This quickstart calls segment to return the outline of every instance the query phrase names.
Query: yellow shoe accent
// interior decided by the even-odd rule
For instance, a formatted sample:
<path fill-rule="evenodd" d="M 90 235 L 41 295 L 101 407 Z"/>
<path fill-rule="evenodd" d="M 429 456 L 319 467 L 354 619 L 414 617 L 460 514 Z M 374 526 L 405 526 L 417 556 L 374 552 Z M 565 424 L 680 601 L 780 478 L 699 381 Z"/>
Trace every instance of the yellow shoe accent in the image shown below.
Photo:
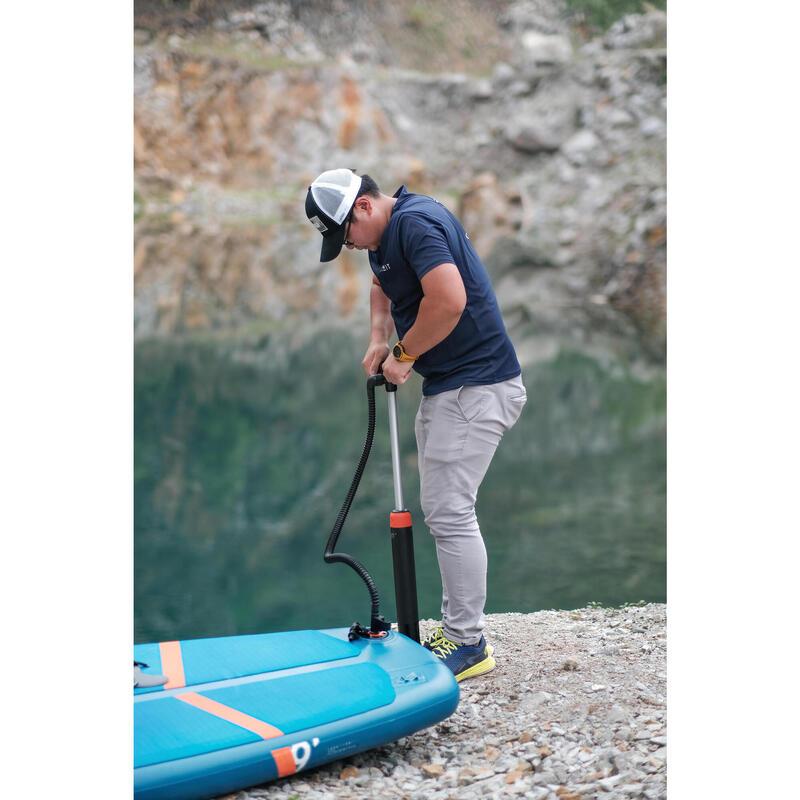
<path fill-rule="evenodd" d="M 476 665 L 466 670 L 455 676 L 458 682 L 465 679 L 478 676 L 487 673 L 495 668 L 496 662 L 493 657 L 493 650 L 492 646 L 487 644 L 485 651 L 488 657 Z"/>
<path fill-rule="evenodd" d="M 497 666 L 493 656 L 493 649 L 486 643 L 484 638 L 476 645 L 459 644 L 443 635 L 430 649 L 451 670 L 457 681 L 487 673 Z M 484 645 L 483 649 L 479 648 L 482 643 Z"/>

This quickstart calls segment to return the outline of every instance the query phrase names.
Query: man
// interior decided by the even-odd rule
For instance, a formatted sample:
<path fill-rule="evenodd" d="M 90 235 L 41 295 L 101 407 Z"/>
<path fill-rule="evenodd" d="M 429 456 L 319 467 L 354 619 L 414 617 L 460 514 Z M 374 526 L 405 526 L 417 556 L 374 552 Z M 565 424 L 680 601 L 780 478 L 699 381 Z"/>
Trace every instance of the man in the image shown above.
<path fill-rule="evenodd" d="M 308 187 L 305 214 L 323 235 L 321 262 L 333 260 L 343 248 L 367 250 L 373 277 L 370 295 L 370 342 L 362 363 L 368 376 L 382 370 L 386 379 L 400 386 L 407 381 L 413 368 L 423 376 L 423 395 L 415 421 L 420 479 L 421 508 L 435 541 L 442 582 L 442 624 L 422 642 L 452 670 L 457 680 L 484 674 L 495 667 L 492 649 L 483 637 L 487 558 L 474 507 L 478 490 L 503 433 L 515 424 L 527 399 L 519 364 L 505 329 L 488 275 L 458 220 L 434 198 L 409 193 L 403 185 L 392 197 L 382 194 L 373 179 L 343 168 L 324 172 Z M 394 328 L 400 341 L 391 349 L 388 343 Z"/>

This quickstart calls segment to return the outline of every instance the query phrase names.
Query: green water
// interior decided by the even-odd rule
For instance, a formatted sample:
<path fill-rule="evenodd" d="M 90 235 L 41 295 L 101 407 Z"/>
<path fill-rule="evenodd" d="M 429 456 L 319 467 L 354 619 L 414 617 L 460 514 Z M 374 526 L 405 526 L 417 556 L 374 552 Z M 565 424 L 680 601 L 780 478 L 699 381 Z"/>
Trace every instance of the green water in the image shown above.
<path fill-rule="evenodd" d="M 135 346 L 134 634 L 136 642 L 346 625 L 369 621 L 369 597 L 360 579 L 344 564 L 325 565 L 321 556 L 363 447 L 367 415 L 360 342 L 332 335 L 288 356 L 286 347 L 267 339 L 258 350 L 211 343 L 147 342 Z M 579 607 L 593 601 L 609 604 L 666 600 L 666 534 L 665 380 L 663 373 L 647 380 L 635 379 L 621 364 L 603 364 L 580 353 L 563 353 L 553 361 L 524 369 L 529 401 L 517 425 L 502 442 L 478 497 L 478 513 L 489 557 L 487 612 Z M 372 455 L 337 548 L 360 559 L 374 576 L 387 620 L 395 617 L 388 515 L 394 505 L 385 392 L 377 393 L 377 429 Z M 413 517 L 421 617 L 438 617 L 440 585 L 433 544 L 419 508 L 413 421 L 422 386 L 416 376 L 398 392 L 405 501 Z"/>

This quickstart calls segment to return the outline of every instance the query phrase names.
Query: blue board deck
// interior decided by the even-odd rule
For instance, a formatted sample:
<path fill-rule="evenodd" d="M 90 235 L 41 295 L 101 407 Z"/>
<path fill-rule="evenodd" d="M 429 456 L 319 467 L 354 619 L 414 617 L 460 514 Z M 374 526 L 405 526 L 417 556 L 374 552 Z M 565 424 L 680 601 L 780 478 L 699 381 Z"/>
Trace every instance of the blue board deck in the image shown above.
<path fill-rule="evenodd" d="M 430 652 L 401 634 L 391 631 L 383 638 L 348 641 L 348 627 L 316 631 L 299 631 L 134 645 L 134 659 L 150 665 L 146 672 L 168 675 L 166 686 L 134 689 L 134 792 L 137 800 L 199 800 L 279 778 L 390 742 L 447 718 L 458 705 L 459 688 L 451 672 Z"/>

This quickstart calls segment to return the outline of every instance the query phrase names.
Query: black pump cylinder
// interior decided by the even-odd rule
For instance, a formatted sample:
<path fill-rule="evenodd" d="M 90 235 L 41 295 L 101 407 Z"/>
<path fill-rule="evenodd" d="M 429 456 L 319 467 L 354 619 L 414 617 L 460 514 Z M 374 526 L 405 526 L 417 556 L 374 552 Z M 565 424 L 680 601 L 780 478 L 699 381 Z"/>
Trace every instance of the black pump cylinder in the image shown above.
<path fill-rule="evenodd" d="M 398 631 L 413 640 L 419 643 L 419 622 L 411 514 L 407 511 L 393 511 L 390 516 L 390 521 Z"/>

